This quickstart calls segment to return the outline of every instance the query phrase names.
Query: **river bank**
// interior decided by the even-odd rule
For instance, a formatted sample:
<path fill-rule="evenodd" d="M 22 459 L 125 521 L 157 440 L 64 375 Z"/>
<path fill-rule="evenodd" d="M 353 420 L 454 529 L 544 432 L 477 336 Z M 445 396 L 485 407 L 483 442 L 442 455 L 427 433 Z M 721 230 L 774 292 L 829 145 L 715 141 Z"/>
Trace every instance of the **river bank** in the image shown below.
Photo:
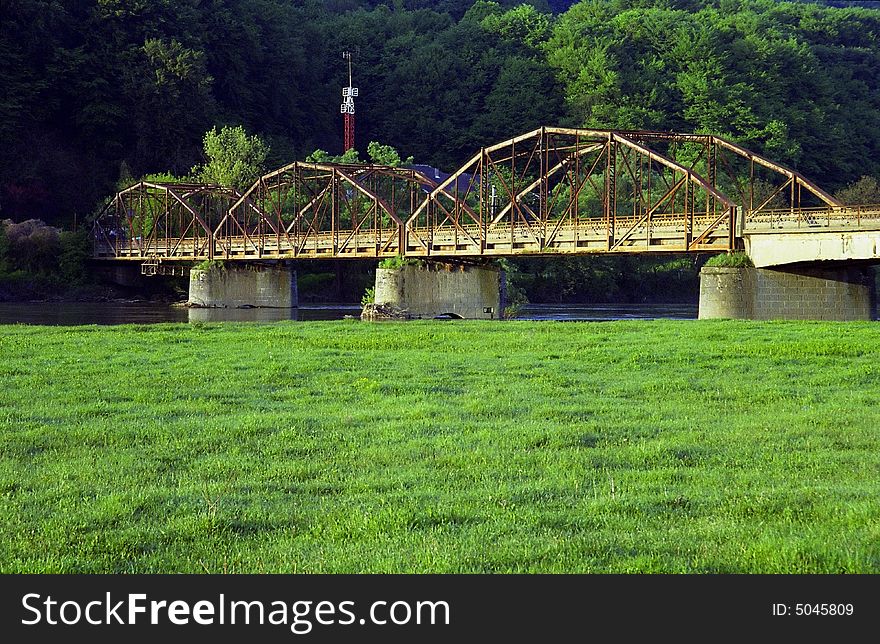
<path fill-rule="evenodd" d="M 83 303 L 88 302 L 142 302 L 147 301 L 169 303 L 185 299 L 185 293 L 166 282 L 147 282 L 136 287 L 125 287 L 113 284 L 90 282 L 79 284 L 68 284 L 55 276 L 51 277 L 35 276 L 24 274 L 0 276 L 0 303 L 34 303 L 57 302 Z"/>

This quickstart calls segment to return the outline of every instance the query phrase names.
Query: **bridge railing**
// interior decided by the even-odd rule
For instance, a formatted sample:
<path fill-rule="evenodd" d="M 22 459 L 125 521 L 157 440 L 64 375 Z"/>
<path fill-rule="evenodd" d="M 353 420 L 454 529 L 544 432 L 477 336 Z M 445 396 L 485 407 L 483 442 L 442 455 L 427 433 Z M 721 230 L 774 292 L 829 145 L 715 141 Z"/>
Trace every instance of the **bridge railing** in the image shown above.
<path fill-rule="evenodd" d="M 880 205 L 859 205 L 854 206 L 802 208 L 796 209 L 765 209 L 745 213 L 745 232 L 768 230 L 838 228 L 860 228 L 868 226 L 875 228 L 880 222 Z"/>

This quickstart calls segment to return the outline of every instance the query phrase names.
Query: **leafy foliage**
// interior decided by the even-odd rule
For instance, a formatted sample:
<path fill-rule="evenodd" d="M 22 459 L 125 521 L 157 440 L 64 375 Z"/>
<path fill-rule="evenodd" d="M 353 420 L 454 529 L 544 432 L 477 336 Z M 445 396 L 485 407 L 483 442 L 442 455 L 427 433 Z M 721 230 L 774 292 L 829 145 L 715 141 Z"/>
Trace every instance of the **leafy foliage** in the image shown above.
<path fill-rule="evenodd" d="M 379 268 L 392 270 L 401 268 L 405 266 L 421 266 L 423 262 L 419 259 L 415 258 L 405 258 L 401 256 L 392 257 L 386 258 L 380 261 L 378 265 Z"/>
<path fill-rule="evenodd" d="M 194 270 L 204 271 L 221 270 L 225 270 L 225 264 L 223 260 L 203 260 L 203 261 L 196 263 L 193 267 Z"/>
<path fill-rule="evenodd" d="M 7 273 L 10 269 L 10 242 L 6 230 L 7 226 L 5 221 L 0 221 L 0 275 Z"/>
<path fill-rule="evenodd" d="M 353 164 L 361 163 L 359 156 L 359 152 L 354 148 L 350 148 L 340 155 L 331 155 L 323 149 L 317 149 L 305 157 L 305 161 L 313 163 L 330 163 Z"/>
<path fill-rule="evenodd" d="M 497 266 L 504 272 L 505 278 L 506 301 L 503 314 L 505 318 L 511 319 L 516 317 L 519 312 L 528 302 L 528 297 L 524 289 L 521 284 L 521 276 L 518 268 L 516 264 L 505 258 L 499 258 L 496 262 Z"/>
<path fill-rule="evenodd" d="M 835 194 L 836 198 L 846 205 L 875 205 L 880 204 L 880 185 L 876 178 L 867 175 L 844 187 Z"/>
<path fill-rule="evenodd" d="M 78 286 L 85 284 L 88 280 L 89 275 L 88 264 L 92 254 L 92 245 L 87 235 L 83 232 L 62 231 L 59 236 L 58 275 L 65 285 Z"/>
<path fill-rule="evenodd" d="M 745 267 L 750 267 L 754 266 L 749 256 L 743 252 L 734 252 L 715 255 L 706 262 L 704 266 L 715 267 L 738 268 Z"/>
<path fill-rule="evenodd" d="M 48 275 L 54 272 L 56 268 L 60 249 L 60 229 L 47 225 L 42 220 L 30 219 L 16 224 L 10 220 L 0 221 L 0 226 L 5 228 L 4 234 L 7 246 L 6 255 L 6 261 L 10 270 L 24 271 L 36 275 Z"/>
<path fill-rule="evenodd" d="M 384 145 L 372 140 L 368 145 L 367 152 L 371 162 L 382 165 L 397 167 L 402 164 L 409 165 L 414 162 L 414 158 L 411 156 L 402 161 L 398 151 L 390 145 Z"/>
<path fill-rule="evenodd" d="M 218 131 L 216 127 L 206 132 L 203 139 L 204 151 L 207 161 L 203 165 L 192 168 L 192 173 L 200 182 L 216 184 L 243 190 L 253 184 L 265 170 L 265 162 L 269 149 L 259 136 L 248 134 L 242 126 L 231 127 L 225 126 Z"/>

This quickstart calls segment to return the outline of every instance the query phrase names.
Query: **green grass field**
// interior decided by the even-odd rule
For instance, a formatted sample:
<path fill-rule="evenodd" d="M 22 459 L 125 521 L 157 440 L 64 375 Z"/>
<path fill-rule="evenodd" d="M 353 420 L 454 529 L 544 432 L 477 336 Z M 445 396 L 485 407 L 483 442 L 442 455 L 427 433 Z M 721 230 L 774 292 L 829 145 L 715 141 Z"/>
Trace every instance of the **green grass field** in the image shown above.
<path fill-rule="evenodd" d="M 0 326 L 0 572 L 712 572 L 799 573 L 880 572 L 880 325 L 869 323 L 783 323 L 674 321 L 594 323 L 462 322 L 366 323 L 345 321 L 320 323 L 170 325 L 72 328 Z"/>

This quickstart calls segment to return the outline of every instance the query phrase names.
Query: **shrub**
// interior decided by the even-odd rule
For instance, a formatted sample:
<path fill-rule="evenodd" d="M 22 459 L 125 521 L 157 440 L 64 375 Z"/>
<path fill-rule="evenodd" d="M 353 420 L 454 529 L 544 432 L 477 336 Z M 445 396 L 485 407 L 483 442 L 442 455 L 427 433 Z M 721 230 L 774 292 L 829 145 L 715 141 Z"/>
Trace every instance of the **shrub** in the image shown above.
<path fill-rule="evenodd" d="M 204 260 L 196 264 L 193 268 L 194 270 L 209 271 L 213 269 L 222 270 L 226 267 L 222 260 Z"/>
<path fill-rule="evenodd" d="M 720 254 L 711 258 L 706 262 L 705 266 L 714 267 L 727 267 L 731 268 L 750 267 L 754 266 L 753 262 L 745 252 L 735 252 L 733 253 Z"/>
<path fill-rule="evenodd" d="M 495 261 L 496 265 L 505 273 L 506 285 L 506 299 L 505 308 L 503 312 L 504 317 L 508 319 L 515 318 L 524 306 L 530 302 L 522 285 L 522 276 L 516 264 L 505 258 L 500 258 Z"/>
<path fill-rule="evenodd" d="M 880 203 L 880 183 L 876 178 L 866 175 L 838 191 L 835 195 L 844 205 L 876 204 Z"/>
<path fill-rule="evenodd" d="M 73 232 L 63 231 L 59 235 L 60 253 L 58 259 L 59 276 L 63 283 L 74 286 L 79 286 L 85 283 L 88 277 L 88 262 L 91 256 L 91 244 L 87 235 L 82 232 Z"/>
<path fill-rule="evenodd" d="M 384 269 L 397 269 L 409 265 L 418 266 L 422 265 L 422 261 L 414 258 L 405 258 L 401 256 L 397 256 L 384 259 L 379 263 L 378 267 Z"/>
<path fill-rule="evenodd" d="M 4 221 L 0 221 L 0 274 L 4 274 L 10 270 L 10 264 L 9 260 L 10 250 L 10 243 L 6 233 L 6 224 Z"/>
<path fill-rule="evenodd" d="M 56 270 L 60 251 L 60 229 L 46 225 L 42 220 L 31 219 L 17 223 L 7 220 L 1 223 L 5 228 L 5 234 L 7 242 L 7 252 L 8 270 L 22 270 L 33 275 L 40 274 L 50 275 Z"/>

